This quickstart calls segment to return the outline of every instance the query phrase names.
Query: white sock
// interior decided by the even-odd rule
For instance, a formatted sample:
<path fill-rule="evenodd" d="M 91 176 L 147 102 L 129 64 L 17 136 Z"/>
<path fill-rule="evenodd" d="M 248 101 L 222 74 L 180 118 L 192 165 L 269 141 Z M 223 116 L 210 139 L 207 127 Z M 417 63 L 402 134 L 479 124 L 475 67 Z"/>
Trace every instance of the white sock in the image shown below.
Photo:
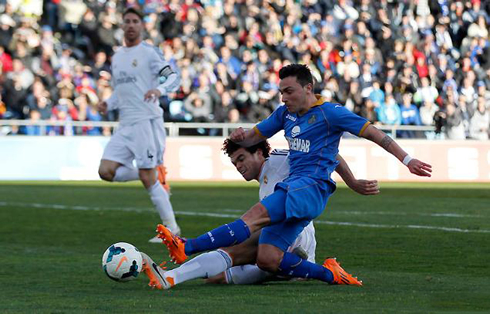
<path fill-rule="evenodd" d="M 265 281 L 274 275 L 270 273 L 262 270 L 257 266 L 248 264 L 250 265 L 245 265 L 232 267 L 226 270 L 225 276 L 227 284 L 255 284 L 260 283 Z"/>
<path fill-rule="evenodd" d="M 116 172 L 113 181 L 120 182 L 132 181 L 139 180 L 139 172 L 137 168 L 133 167 L 128 167 L 124 165 L 117 167 Z"/>
<path fill-rule="evenodd" d="M 174 284 L 178 284 L 190 280 L 198 278 L 210 278 L 223 272 L 231 266 L 231 257 L 224 251 L 218 250 L 202 254 L 187 262 L 175 269 L 173 269 L 165 273 L 165 277 L 172 277 L 174 280 Z"/>
<path fill-rule="evenodd" d="M 177 225 L 174 214 L 172 206 L 170 202 L 168 193 L 164 189 L 159 181 L 156 181 L 154 185 L 148 189 L 151 200 L 155 207 L 161 219 L 163 224 L 167 226 L 170 230 L 175 233 L 179 228 Z"/>

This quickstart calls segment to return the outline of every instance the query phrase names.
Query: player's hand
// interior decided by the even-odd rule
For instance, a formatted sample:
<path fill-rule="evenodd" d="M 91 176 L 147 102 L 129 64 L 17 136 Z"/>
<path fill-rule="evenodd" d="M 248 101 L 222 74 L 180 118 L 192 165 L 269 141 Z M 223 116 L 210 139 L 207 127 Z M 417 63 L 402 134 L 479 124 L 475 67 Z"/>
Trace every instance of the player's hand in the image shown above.
<path fill-rule="evenodd" d="M 240 127 L 236 129 L 230 134 L 230 140 L 236 143 L 237 143 L 241 142 L 245 140 L 245 130 L 241 127 Z"/>
<path fill-rule="evenodd" d="M 148 91 L 147 92 L 144 96 L 144 101 L 155 101 L 161 96 L 161 92 L 157 89 L 152 89 Z"/>
<path fill-rule="evenodd" d="M 107 113 L 107 103 L 106 101 L 102 101 L 98 103 L 96 107 L 98 111 L 104 114 Z"/>
<path fill-rule="evenodd" d="M 408 167 L 410 172 L 416 175 L 421 176 L 431 177 L 432 167 L 431 165 L 414 158 L 409 162 Z"/>
<path fill-rule="evenodd" d="M 351 188 L 351 189 L 358 193 L 362 195 L 375 195 L 380 193 L 378 184 L 377 180 L 367 180 L 359 179 L 361 180 L 356 180 L 348 186 Z"/>

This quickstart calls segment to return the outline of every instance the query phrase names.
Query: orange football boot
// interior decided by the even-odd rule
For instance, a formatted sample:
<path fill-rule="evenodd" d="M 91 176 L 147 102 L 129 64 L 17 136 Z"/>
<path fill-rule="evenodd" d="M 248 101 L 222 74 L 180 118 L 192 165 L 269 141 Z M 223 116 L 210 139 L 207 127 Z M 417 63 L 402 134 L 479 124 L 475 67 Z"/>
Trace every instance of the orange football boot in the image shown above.
<path fill-rule="evenodd" d="M 166 271 L 159 266 L 145 253 L 141 252 L 143 263 L 142 269 L 150 281 L 148 285 L 154 289 L 160 289 L 158 290 L 166 289 L 170 289 L 173 285 L 173 278 L 168 277 L 166 279 L 165 275 Z M 167 280 L 170 278 L 172 281 Z"/>
<path fill-rule="evenodd" d="M 331 271 L 333 274 L 334 279 L 332 284 L 345 285 L 353 285 L 362 286 L 362 281 L 360 281 L 344 270 L 336 260 L 336 258 L 328 258 L 323 262 L 323 267 L 324 267 Z"/>
<path fill-rule="evenodd" d="M 187 258 L 185 251 L 185 241 L 181 238 L 171 233 L 169 229 L 162 224 L 158 224 L 156 231 L 159 238 L 163 240 L 163 243 L 167 246 L 171 260 L 175 263 L 180 264 L 184 263 Z"/>

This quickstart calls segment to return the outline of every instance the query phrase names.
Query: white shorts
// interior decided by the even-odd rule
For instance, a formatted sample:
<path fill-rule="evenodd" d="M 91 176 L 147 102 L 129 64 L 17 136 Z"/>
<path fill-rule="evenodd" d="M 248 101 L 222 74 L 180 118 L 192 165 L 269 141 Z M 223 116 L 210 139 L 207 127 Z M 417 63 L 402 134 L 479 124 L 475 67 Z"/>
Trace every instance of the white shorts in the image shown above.
<path fill-rule="evenodd" d="M 262 270 L 255 265 L 243 265 L 241 266 L 237 266 L 227 269 L 225 273 L 226 282 L 229 284 L 253 284 L 258 283 L 272 279 L 274 275 Z M 315 254 L 316 246 L 315 229 L 312 221 L 310 222 L 298 236 L 294 243 L 288 248 L 287 252 L 292 252 L 298 248 L 302 249 L 308 256 L 307 260 L 310 262 L 315 263 Z"/>
<path fill-rule="evenodd" d="M 166 132 L 164 126 L 163 118 L 157 118 L 159 119 L 143 120 L 131 125 L 121 126 L 113 136 L 105 148 L 102 159 L 114 161 L 120 163 L 129 167 L 133 166 L 133 160 L 135 160 L 137 169 L 151 169 L 163 163 L 163 157 L 165 146 Z"/>

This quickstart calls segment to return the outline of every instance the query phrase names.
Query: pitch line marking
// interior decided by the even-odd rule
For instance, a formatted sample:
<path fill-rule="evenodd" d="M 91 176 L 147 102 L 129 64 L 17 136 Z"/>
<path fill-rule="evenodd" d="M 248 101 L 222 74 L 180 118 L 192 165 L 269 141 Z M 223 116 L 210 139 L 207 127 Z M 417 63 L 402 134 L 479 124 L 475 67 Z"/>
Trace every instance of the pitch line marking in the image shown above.
<path fill-rule="evenodd" d="M 319 220 L 315 220 L 314 223 L 319 224 L 360 227 L 373 228 L 400 229 L 421 229 L 451 232 L 466 233 L 490 233 L 490 230 L 483 229 L 477 230 L 465 229 L 449 227 L 442 227 L 422 225 L 398 225 L 376 224 L 345 222 L 339 222 Z M 131 212 L 148 212 L 155 211 L 151 208 L 117 207 L 103 207 L 81 206 L 74 206 L 55 204 L 25 203 L 9 202 L 0 201 L 0 206 L 15 206 L 31 208 L 45 208 L 56 209 L 79 210 L 115 210 Z M 239 215 L 230 214 L 210 213 L 186 211 L 175 211 L 175 214 L 190 216 L 212 217 L 221 218 L 239 218 Z"/>

